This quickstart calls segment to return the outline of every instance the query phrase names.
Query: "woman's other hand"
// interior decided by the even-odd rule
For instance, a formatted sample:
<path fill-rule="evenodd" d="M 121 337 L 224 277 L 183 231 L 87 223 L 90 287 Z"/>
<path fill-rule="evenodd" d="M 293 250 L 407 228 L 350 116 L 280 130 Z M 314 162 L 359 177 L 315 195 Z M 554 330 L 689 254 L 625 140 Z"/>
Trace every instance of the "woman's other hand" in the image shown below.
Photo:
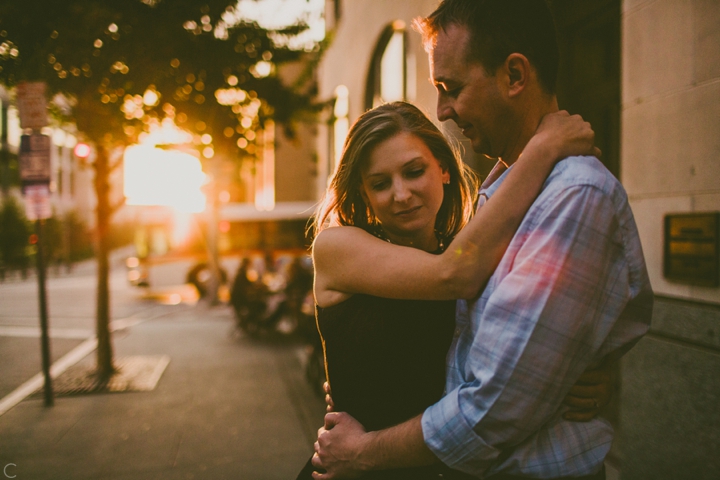
<path fill-rule="evenodd" d="M 360 476 L 363 470 L 359 460 L 358 452 L 362 451 L 364 445 L 372 434 L 368 435 L 361 424 L 355 419 L 346 413 L 330 413 L 325 416 L 325 425 L 318 430 L 318 437 L 314 445 L 315 452 L 311 461 L 316 470 L 312 475 L 314 479 L 318 480 L 342 478 L 354 478 Z"/>
<path fill-rule="evenodd" d="M 331 396 L 331 390 L 330 386 L 328 382 L 324 382 L 323 387 L 323 389 L 326 395 L 325 394 L 326 410 L 328 412 L 333 412 L 334 410 L 334 403 Z"/>
<path fill-rule="evenodd" d="M 607 365 L 603 364 L 596 368 L 586 370 L 580 377 L 563 401 L 563 404 L 571 408 L 563 414 L 563 419 L 574 421 L 589 421 L 596 417 L 601 409 L 609 403 L 614 389 L 612 370 L 612 364 Z"/>
<path fill-rule="evenodd" d="M 582 156 L 586 155 L 600 157 L 602 152 L 595 145 L 595 133 L 589 123 L 583 120 L 580 115 L 571 115 L 566 111 L 562 110 L 557 112 L 548 114 L 544 116 L 536 132 L 535 137 L 555 150 L 558 160 L 571 156 Z"/>

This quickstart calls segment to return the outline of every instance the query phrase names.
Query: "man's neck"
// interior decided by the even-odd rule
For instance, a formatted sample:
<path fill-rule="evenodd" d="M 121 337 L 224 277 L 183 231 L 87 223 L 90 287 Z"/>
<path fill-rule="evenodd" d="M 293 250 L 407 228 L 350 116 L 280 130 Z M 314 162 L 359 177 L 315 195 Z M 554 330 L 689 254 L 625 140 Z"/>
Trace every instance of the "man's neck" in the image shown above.
<path fill-rule="evenodd" d="M 534 135 L 541 121 L 545 115 L 556 112 L 559 110 L 556 96 L 545 96 L 542 100 L 531 103 L 522 113 L 519 117 L 517 133 L 515 137 L 511 139 L 506 149 L 506 153 L 500 159 L 509 166 L 517 160 L 529 141 Z"/>

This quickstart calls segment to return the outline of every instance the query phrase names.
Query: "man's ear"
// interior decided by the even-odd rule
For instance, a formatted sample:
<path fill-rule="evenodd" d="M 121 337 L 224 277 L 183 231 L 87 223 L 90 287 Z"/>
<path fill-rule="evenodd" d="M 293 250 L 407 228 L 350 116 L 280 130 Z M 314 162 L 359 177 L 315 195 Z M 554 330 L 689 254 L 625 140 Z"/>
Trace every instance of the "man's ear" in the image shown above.
<path fill-rule="evenodd" d="M 509 97 L 515 97 L 525 90 L 532 73 L 532 68 L 528 59 L 524 55 L 517 53 L 513 53 L 508 56 L 502 67 L 507 77 L 507 92 Z"/>

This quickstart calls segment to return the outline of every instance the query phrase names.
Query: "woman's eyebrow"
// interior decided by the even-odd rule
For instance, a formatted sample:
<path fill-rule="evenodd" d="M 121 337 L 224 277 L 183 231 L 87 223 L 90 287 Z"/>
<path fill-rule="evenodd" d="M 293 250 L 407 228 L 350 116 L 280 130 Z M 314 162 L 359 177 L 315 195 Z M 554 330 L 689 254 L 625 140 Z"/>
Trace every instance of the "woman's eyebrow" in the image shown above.
<path fill-rule="evenodd" d="M 404 164 L 403 163 L 403 168 L 408 166 L 414 163 L 418 162 L 422 162 L 424 159 L 425 158 L 421 155 L 419 155 L 417 156 L 412 158 Z"/>
<path fill-rule="evenodd" d="M 385 174 L 381 172 L 376 172 L 378 173 L 366 173 L 364 176 L 367 178 L 373 177 L 384 176 Z"/>
<path fill-rule="evenodd" d="M 418 155 L 418 156 L 412 158 L 403 164 L 401 168 L 405 168 L 411 165 L 416 162 L 422 162 L 424 159 L 422 155 Z M 364 176 L 367 177 L 382 176 L 387 175 L 383 172 L 376 172 L 374 173 L 365 173 Z"/>

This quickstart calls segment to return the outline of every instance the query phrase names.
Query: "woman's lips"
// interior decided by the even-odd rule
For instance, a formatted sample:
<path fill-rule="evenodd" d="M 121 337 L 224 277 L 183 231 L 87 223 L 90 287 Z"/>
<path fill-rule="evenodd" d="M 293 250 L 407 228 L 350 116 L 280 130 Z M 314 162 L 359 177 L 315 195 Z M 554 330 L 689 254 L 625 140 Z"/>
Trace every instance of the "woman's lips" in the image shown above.
<path fill-rule="evenodd" d="M 395 215 L 402 216 L 409 215 L 415 212 L 421 208 L 421 206 L 415 206 L 417 207 L 412 207 L 412 208 L 397 212 L 396 213 Z"/>

